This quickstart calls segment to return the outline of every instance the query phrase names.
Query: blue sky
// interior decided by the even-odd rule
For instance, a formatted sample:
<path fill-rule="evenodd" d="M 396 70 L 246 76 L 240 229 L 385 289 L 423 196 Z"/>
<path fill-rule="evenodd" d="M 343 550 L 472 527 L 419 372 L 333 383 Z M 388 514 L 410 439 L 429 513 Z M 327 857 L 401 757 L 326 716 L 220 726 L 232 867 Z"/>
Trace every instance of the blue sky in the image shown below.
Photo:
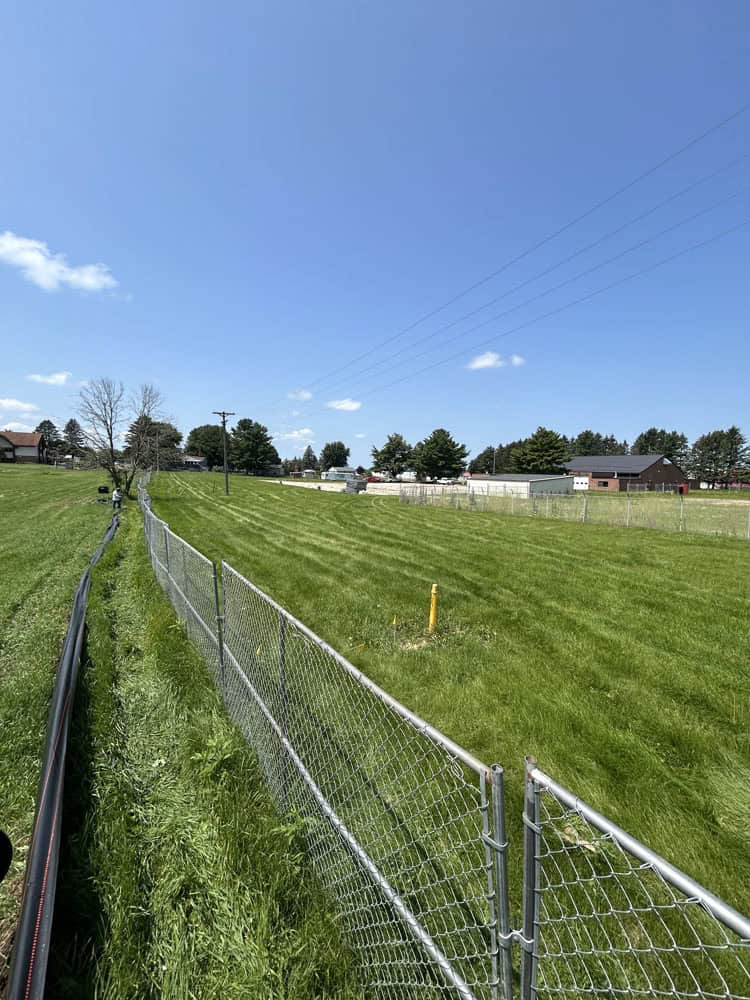
<path fill-rule="evenodd" d="M 0 243 L 0 426 L 27 426 L 48 415 L 61 422 L 75 413 L 77 384 L 101 374 L 160 386 L 170 414 L 185 432 L 222 407 L 267 424 L 283 456 L 341 437 L 358 463 L 393 430 L 414 441 L 442 425 L 476 452 L 486 444 L 525 435 L 541 423 L 571 434 L 587 426 L 629 439 L 649 424 L 675 426 L 689 435 L 737 422 L 748 432 L 749 225 L 649 273 L 539 321 L 535 318 L 750 219 L 750 109 L 597 211 L 411 331 L 336 372 L 546 237 L 750 101 L 747 2 L 588 2 L 511 4 L 402 0 L 398 3 L 319 2 L 45 3 L 11 0 L 0 11 L 1 192 Z M 537 280 L 538 274 L 669 199 L 668 203 Z M 646 240 L 651 241 L 530 303 L 524 302 Z M 475 324 L 504 311 L 507 315 L 459 338 Z M 56 385 L 27 378 L 59 375 Z"/>

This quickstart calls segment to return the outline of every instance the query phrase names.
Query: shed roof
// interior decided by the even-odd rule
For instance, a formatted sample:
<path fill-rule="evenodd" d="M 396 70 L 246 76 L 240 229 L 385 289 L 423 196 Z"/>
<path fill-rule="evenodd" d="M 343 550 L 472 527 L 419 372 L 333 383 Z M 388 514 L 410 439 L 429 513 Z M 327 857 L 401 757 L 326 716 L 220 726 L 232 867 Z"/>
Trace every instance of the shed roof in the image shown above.
<path fill-rule="evenodd" d="M 575 457 L 564 465 L 570 472 L 577 471 L 587 472 L 608 470 L 612 473 L 641 473 L 665 457 L 661 453 L 651 455 L 605 455 L 583 456 Z"/>
<path fill-rule="evenodd" d="M 0 430 L 0 436 L 6 439 L 12 444 L 17 447 L 34 447 L 39 445 L 43 438 L 43 434 L 39 432 L 16 432 L 5 430 Z"/>
<path fill-rule="evenodd" d="M 531 482 L 563 478 L 570 478 L 565 474 L 489 474 L 478 476 L 472 476 L 471 479 L 481 479 L 481 481 L 504 481 Z"/>

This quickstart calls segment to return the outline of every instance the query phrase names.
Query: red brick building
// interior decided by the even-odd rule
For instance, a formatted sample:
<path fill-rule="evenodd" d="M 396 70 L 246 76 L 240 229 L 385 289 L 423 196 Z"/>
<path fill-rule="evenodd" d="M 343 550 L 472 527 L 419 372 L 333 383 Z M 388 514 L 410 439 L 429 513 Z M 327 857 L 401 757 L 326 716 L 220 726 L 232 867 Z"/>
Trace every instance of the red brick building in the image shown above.
<path fill-rule="evenodd" d="M 574 458 L 565 464 L 565 469 L 579 479 L 588 478 L 588 485 L 576 483 L 576 488 L 614 492 L 670 489 L 678 491 L 681 486 L 687 492 L 687 478 L 684 472 L 664 455 L 608 455 L 604 456 L 583 456 Z"/>

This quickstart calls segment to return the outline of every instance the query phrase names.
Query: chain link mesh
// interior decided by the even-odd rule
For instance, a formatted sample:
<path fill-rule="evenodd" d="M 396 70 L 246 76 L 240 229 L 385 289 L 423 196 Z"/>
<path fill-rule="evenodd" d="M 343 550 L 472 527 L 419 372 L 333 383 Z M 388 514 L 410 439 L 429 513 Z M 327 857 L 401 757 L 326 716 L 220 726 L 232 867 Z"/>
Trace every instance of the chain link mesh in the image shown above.
<path fill-rule="evenodd" d="M 688 894 L 669 879 L 669 866 L 646 849 L 639 858 L 617 837 L 617 828 L 600 829 L 580 802 L 565 803 L 544 783 L 535 783 L 536 815 L 534 824 L 536 871 L 535 910 L 536 997 L 616 997 L 729 998 L 750 999 L 750 944 L 713 915 L 698 885 Z"/>
<path fill-rule="evenodd" d="M 712 535 L 750 539 L 750 504 L 744 500 L 726 499 L 701 500 L 673 495 L 634 493 L 609 494 L 602 493 L 570 494 L 506 495 L 482 492 L 481 484 L 475 489 L 422 485 L 402 487 L 399 496 L 402 503 L 424 506 L 432 506 L 599 525 Z"/>

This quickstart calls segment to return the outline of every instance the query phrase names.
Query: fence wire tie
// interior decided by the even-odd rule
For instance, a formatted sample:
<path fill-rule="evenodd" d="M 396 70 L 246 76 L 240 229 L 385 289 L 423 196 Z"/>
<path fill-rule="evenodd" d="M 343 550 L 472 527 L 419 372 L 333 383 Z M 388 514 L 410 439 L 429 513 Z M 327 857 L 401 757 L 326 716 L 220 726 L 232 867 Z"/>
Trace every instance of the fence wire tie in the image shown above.
<path fill-rule="evenodd" d="M 504 843 L 500 843 L 493 838 L 489 834 L 483 833 L 481 836 L 484 843 L 501 853 L 508 849 L 508 843 L 507 839 Z"/>
<path fill-rule="evenodd" d="M 523 823 L 529 828 L 536 833 L 540 835 L 542 834 L 542 827 L 533 822 L 524 810 L 522 817 Z"/>

